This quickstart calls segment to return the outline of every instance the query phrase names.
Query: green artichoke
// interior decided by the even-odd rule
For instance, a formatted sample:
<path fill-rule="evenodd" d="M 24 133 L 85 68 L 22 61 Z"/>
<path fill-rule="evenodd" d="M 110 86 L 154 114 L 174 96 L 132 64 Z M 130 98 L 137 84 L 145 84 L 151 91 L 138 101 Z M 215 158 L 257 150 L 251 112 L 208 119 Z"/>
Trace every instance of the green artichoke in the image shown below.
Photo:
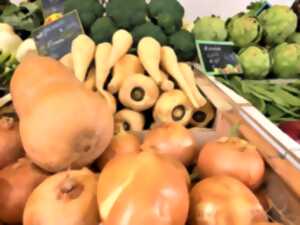
<path fill-rule="evenodd" d="M 292 35 L 288 37 L 287 42 L 291 43 L 295 43 L 300 44 L 300 33 L 296 32 L 298 33 L 293 33 Z"/>
<path fill-rule="evenodd" d="M 242 49 L 239 54 L 239 59 L 243 69 L 245 78 L 250 79 L 262 79 L 266 77 L 269 73 L 271 68 L 271 62 L 269 54 L 267 50 L 261 47 L 254 46 L 250 46 L 250 47 Z"/>
<path fill-rule="evenodd" d="M 295 43 L 291 44 L 285 43 L 283 43 L 279 45 L 271 52 L 272 62 L 272 68 L 275 75 L 279 78 L 299 78 L 300 76 L 300 45 Z"/>
<path fill-rule="evenodd" d="M 260 14 L 258 18 L 264 29 L 265 40 L 267 44 L 279 44 L 285 42 L 286 39 L 292 34 L 296 31 L 297 25 L 297 18 L 296 14 L 287 6 L 275 5 L 270 8 L 264 11 Z"/>
<path fill-rule="evenodd" d="M 257 19 L 248 15 L 244 14 L 238 14 L 232 18 L 227 22 L 227 26 L 230 40 L 234 42 L 237 46 L 242 47 L 246 47 L 252 44 L 258 43 L 261 39 L 263 30 Z"/>
<path fill-rule="evenodd" d="M 199 40 L 220 41 L 225 41 L 227 37 L 227 31 L 225 26 L 225 22 L 220 18 L 215 16 L 206 16 L 208 17 L 199 18 L 195 21 L 193 31 L 192 31 L 197 39 Z"/>

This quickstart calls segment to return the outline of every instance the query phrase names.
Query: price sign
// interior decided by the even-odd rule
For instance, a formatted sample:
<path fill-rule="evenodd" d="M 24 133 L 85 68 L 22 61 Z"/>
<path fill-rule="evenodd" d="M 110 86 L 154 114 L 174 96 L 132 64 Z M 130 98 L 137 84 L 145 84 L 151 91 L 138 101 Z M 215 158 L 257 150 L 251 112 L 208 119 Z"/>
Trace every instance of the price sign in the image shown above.
<path fill-rule="evenodd" d="M 33 32 L 33 37 L 36 43 L 39 54 L 44 55 L 50 56 L 56 59 L 58 59 L 70 52 L 71 48 L 72 41 L 79 35 L 84 33 L 84 31 L 77 11 L 72 11 L 64 16 L 62 19 L 57 20 L 52 23 L 42 27 Z"/>
<path fill-rule="evenodd" d="M 202 68 L 207 74 L 216 75 L 240 74 L 242 74 L 242 68 L 235 53 L 233 49 L 233 42 L 220 42 L 202 41 L 198 40 L 196 43 L 199 57 Z"/>

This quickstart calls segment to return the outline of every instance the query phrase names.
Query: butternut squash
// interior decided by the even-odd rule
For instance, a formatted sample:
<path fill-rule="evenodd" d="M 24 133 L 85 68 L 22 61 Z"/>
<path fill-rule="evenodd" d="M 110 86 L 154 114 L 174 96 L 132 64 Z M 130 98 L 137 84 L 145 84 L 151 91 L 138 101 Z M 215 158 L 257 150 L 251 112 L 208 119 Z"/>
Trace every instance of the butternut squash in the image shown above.
<path fill-rule="evenodd" d="M 113 116 L 104 98 L 98 94 L 86 89 L 83 83 L 79 82 L 71 72 L 59 62 L 51 58 L 34 55 L 28 55 L 24 59 L 15 72 L 11 82 L 11 90 L 13 101 L 20 119 L 20 134 L 23 145 L 28 157 L 35 163 L 42 168 L 50 172 L 55 172 L 69 168 L 80 168 L 89 164 L 99 157 L 109 144 L 113 134 Z"/>

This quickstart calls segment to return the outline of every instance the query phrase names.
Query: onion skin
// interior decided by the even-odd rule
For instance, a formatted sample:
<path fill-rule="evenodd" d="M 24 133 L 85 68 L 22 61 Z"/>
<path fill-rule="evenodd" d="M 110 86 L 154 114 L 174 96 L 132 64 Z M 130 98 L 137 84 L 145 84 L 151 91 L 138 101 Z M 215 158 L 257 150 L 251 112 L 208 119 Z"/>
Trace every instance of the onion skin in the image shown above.
<path fill-rule="evenodd" d="M 61 172 L 49 177 L 34 190 L 30 196 L 26 204 L 23 217 L 23 225 L 84 225 L 98 225 L 99 221 L 99 216 L 97 210 L 96 188 L 97 184 L 97 175 L 86 168 L 79 170 L 72 170 Z"/>
<path fill-rule="evenodd" d="M 261 222 L 252 224 L 253 225 L 284 225 L 280 223 L 263 222 Z"/>
<path fill-rule="evenodd" d="M 0 220 L 6 223 L 11 224 L 22 223 L 22 217 L 26 201 L 32 192 L 43 180 L 47 178 L 48 174 L 39 169 L 35 166 L 26 158 L 21 158 L 17 162 L 6 167 L 0 171 L 0 199 L 1 205 L 0 216 Z"/>
<path fill-rule="evenodd" d="M 200 152 L 197 163 L 197 166 L 201 176 L 204 177 L 208 177 L 216 175 L 226 175 L 231 176 L 241 181 L 253 190 L 257 189 L 263 181 L 265 169 L 264 162 L 257 150 L 256 147 L 243 140 L 239 138 L 230 138 L 224 137 L 219 140 L 207 143 Z"/>
<path fill-rule="evenodd" d="M 16 162 L 18 158 L 22 157 L 24 154 L 22 147 L 22 145 L 19 132 L 19 124 L 15 119 L 8 117 L 2 117 L 0 120 L 0 169 L 1 169 L 7 166 L 12 163 Z"/>
<path fill-rule="evenodd" d="M 252 192 L 242 183 L 234 178 L 226 176 L 216 176 L 214 177 L 210 177 L 203 180 L 196 184 L 193 188 L 190 195 L 190 210 L 189 221 L 191 225 L 214 225 L 218 224 L 227 225 L 251 225 L 255 222 L 267 222 L 267 216 L 263 208 Z"/>
<path fill-rule="evenodd" d="M 196 155 L 196 141 L 190 131 L 182 125 L 175 123 L 165 123 L 156 126 L 151 129 L 145 136 L 143 144 L 141 149 L 147 149 L 151 148 L 161 155 L 167 156 L 172 158 L 181 162 L 187 166 L 191 164 L 193 160 Z"/>
<path fill-rule="evenodd" d="M 116 157 L 107 164 L 100 175 L 98 185 L 98 203 L 100 214 L 103 224 L 118 225 L 126 224 L 135 225 L 152 225 L 156 224 L 163 225 L 184 225 L 187 219 L 189 202 L 188 188 L 186 180 L 186 170 L 181 164 L 166 157 L 161 156 L 152 151 L 145 151 L 140 153 L 133 153 Z"/>
<path fill-rule="evenodd" d="M 111 159 L 117 155 L 119 155 L 131 153 L 137 153 L 141 151 L 140 147 L 141 143 L 140 139 L 137 135 L 132 132 L 122 132 L 114 136 L 109 146 L 100 157 L 97 161 L 97 165 L 100 170 L 104 168 L 104 167 Z"/>

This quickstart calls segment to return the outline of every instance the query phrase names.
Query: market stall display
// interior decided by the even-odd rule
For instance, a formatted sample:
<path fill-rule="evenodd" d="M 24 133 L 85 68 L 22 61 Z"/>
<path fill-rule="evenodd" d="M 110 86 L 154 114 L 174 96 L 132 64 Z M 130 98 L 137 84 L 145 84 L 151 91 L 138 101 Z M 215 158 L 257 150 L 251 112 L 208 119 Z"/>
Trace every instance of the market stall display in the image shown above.
<path fill-rule="evenodd" d="M 100 225 L 139 225 L 143 224 L 180 225 L 297 225 L 300 221 L 297 216 L 300 209 L 300 174 L 296 157 L 290 152 L 286 152 L 287 156 L 282 156 L 270 140 L 259 133 L 242 117 L 236 105 L 229 101 L 210 79 L 194 69 L 196 58 L 196 39 L 215 41 L 231 40 L 242 49 L 238 54 L 244 72 L 241 76 L 226 77 L 219 80 L 250 101 L 275 122 L 299 118 L 299 81 L 287 79 L 285 84 L 261 79 L 269 79 L 271 71 L 280 78 L 298 78 L 299 45 L 295 43 L 284 43 L 287 38 L 292 42 L 298 38 L 295 33 L 296 15 L 286 6 L 276 6 L 263 10 L 259 16 L 253 16 L 261 4 L 251 4 L 248 13 L 238 14 L 226 22 L 215 16 L 200 18 L 193 24 L 184 19 L 185 10 L 178 0 L 127 0 L 95 1 L 66 0 L 62 2 L 64 11 L 46 18 L 41 17 L 41 6 L 39 0 L 18 5 L 8 4 L 0 12 L 0 38 L 7 42 L 0 49 L 0 82 L 1 87 L 0 112 L 0 224 L 49 225 Z M 75 9 L 85 33 L 80 33 L 69 42 L 69 51 L 59 57 L 41 56 L 40 45 L 36 40 L 34 30 L 43 24 L 43 27 L 65 26 L 63 13 L 72 13 Z M 299 140 L 294 124 L 284 124 L 280 127 Z M 274 31 L 271 18 L 275 13 L 279 30 Z M 66 43 L 50 35 L 48 41 Z M 282 200 L 276 192 L 280 192 L 286 199 Z M 70 38 L 71 34 L 66 32 L 63 37 Z M 270 45 L 275 46 L 270 52 Z"/>

